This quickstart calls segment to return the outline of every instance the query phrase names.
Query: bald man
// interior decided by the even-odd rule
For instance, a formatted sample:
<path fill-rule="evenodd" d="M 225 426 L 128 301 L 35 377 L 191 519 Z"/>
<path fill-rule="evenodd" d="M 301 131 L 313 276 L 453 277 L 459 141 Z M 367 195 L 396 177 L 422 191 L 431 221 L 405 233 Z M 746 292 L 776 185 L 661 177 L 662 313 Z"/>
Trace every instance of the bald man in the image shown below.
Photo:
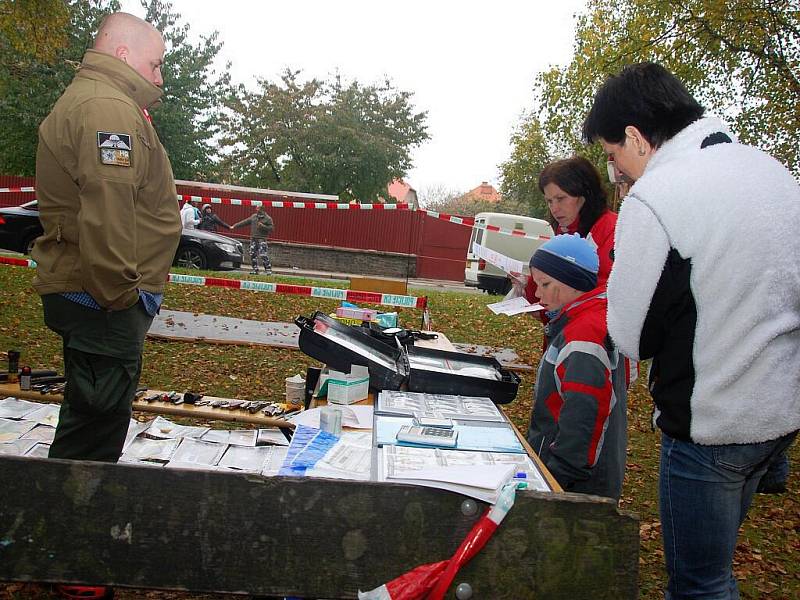
<path fill-rule="evenodd" d="M 180 238 L 181 226 L 171 166 L 146 111 L 160 101 L 165 47 L 162 36 L 153 26 L 131 14 L 115 13 L 104 20 L 74 79 L 39 128 L 36 174 L 40 216 L 44 231 L 32 252 L 38 266 L 34 286 L 42 298 L 45 324 L 62 337 L 66 386 L 57 429 L 49 457 L 116 462 L 121 454 L 131 414 L 131 404 L 140 378 L 143 339 L 162 301 L 165 281 Z"/>

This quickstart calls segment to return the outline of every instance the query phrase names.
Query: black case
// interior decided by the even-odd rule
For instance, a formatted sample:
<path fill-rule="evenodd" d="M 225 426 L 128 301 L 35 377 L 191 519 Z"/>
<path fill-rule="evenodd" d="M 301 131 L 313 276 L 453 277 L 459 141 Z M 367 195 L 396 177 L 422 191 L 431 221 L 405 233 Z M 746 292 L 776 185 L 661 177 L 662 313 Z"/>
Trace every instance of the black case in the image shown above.
<path fill-rule="evenodd" d="M 367 366 L 370 376 L 370 386 L 378 390 L 386 389 L 393 390 L 406 389 L 410 391 L 456 395 L 490 397 L 497 404 L 509 404 L 516 396 L 521 379 L 514 373 L 503 369 L 497 359 L 464 353 L 456 353 L 413 346 L 395 348 L 375 338 L 362 328 L 348 326 L 321 312 L 317 312 L 311 317 L 298 316 L 295 322 L 300 329 L 299 346 L 304 353 L 338 371 L 349 372 L 352 365 Z M 497 374 L 496 380 L 453 372 L 445 373 L 426 370 L 411 364 L 426 359 L 435 361 L 456 360 L 466 366 L 494 370 Z"/>

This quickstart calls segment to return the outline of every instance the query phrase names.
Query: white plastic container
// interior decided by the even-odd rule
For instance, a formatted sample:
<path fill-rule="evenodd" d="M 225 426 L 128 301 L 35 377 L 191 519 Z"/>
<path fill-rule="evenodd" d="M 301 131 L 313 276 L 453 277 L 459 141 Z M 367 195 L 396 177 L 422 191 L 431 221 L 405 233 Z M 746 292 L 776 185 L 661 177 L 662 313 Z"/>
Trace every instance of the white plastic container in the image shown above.
<path fill-rule="evenodd" d="M 297 407 L 303 403 L 305 395 L 305 379 L 299 374 L 285 379 L 286 387 L 286 402 Z"/>
<path fill-rule="evenodd" d="M 329 406 L 325 406 L 320 409 L 320 428 L 321 430 L 337 436 L 341 436 L 342 428 L 342 412 L 340 408 Z"/>

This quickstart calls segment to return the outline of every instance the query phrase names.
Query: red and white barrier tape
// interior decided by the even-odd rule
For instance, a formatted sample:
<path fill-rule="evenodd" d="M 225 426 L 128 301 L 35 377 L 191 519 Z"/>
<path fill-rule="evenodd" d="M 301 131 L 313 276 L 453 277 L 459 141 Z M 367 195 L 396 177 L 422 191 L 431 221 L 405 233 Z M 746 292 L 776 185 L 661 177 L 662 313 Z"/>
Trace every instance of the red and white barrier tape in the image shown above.
<path fill-rule="evenodd" d="M 420 208 L 415 210 L 437 219 L 443 220 L 457 224 L 473 227 L 474 225 L 474 218 L 470 217 L 461 217 L 454 215 L 447 214 Z"/>
<path fill-rule="evenodd" d="M 509 230 L 490 225 L 483 226 L 479 225 L 475 225 L 475 227 L 489 231 L 497 232 L 502 234 L 529 239 L 536 239 L 547 240 L 551 239 L 551 236 L 531 235 L 527 234 L 523 231 L 519 230 Z"/>
<path fill-rule="evenodd" d="M 283 208 L 291 208 L 302 209 L 306 208 L 315 209 L 350 210 L 408 210 L 410 206 L 406 203 L 392 204 L 375 203 L 371 204 L 325 202 L 309 202 L 259 200 L 187 195 L 178 194 L 178 200 L 202 203 L 241 206 Z"/>
<path fill-rule="evenodd" d="M 305 286 L 266 282 L 262 281 L 231 279 L 175 274 L 170 273 L 167 280 L 172 283 L 229 288 L 283 294 L 298 295 L 359 303 L 424 309 L 427 304 L 427 297 L 419 297 L 321 287 Z"/>
<path fill-rule="evenodd" d="M 314 209 L 347 210 L 411 210 L 408 203 L 387 204 L 383 203 L 361 204 L 353 203 L 280 201 L 243 199 L 220 197 L 185 195 L 178 194 L 177 199 L 181 201 L 237 206 L 276 208 Z M 477 228 L 512 236 L 533 239 L 550 239 L 549 236 L 526 235 L 524 231 L 504 229 L 491 225 L 476 225 L 473 217 L 463 217 L 420 208 L 412 210 L 423 213 L 433 218 L 465 226 Z M 7 192 L 35 192 L 35 187 L 20 187 L 16 188 L 0 188 L 0 193 Z"/>
<path fill-rule="evenodd" d="M 16 193 L 25 192 L 23 193 L 31 192 L 35 192 L 35 187 L 12 187 L 10 188 L 0 188 L 0 193 Z"/>
<path fill-rule="evenodd" d="M 427 297 L 422 297 L 320 287 L 295 285 L 242 279 L 229 279 L 188 275 L 170 273 L 167 280 L 171 283 L 257 291 L 272 293 L 296 295 L 378 305 L 425 309 L 427 305 Z M 36 262 L 32 260 L 4 256 L 0 256 L 0 264 L 36 268 Z"/>
<path fill-rule="evenodd" d="M 4 256 L 0 256 L 0 264 L 5 264 L 15 266 L 20 266 L 32 268 L 36 268 L 36 262 L 32 260 L 28 259 L 24 259 Z"/>

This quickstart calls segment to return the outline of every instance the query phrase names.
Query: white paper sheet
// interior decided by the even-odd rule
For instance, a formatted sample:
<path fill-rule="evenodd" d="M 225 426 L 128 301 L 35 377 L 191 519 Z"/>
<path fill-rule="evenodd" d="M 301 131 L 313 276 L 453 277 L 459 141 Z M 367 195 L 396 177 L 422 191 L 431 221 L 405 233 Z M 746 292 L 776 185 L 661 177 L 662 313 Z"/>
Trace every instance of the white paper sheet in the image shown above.
<path fill-rule="evenodd" d="M 306 476 L 368 481 L 371 477 L 372 449 L 372 435 L 368 432 L 352 432 L 344 432 L 339 440 L 325 455 L 322 459 L 306 472 Z"/>
<path fill-rule="evenodd" d="M 263 446 L 259 447 L 236 446 L 230 445 L 219 462 L 219 466 L 239 470 L 256 473 L 263 471 L 264 467 L 272 452 L 272 447 Z"/>
<path fill-rule="evenodd" d="M 230 440 L 230 430 L 224 430 L 210 429 L 200 438 L 202 441 L 215 442 L 215 443 L 228 444 Z"/>
<path fill-rule="evenodd" d="M 526 269 L 527 265 L 521 261 L 509 257 L 474 242 L 471 250 L 474 254 L 507 273 L 513 275 L 521 275 Z"/>
<path fill-rule="evenodd" d="M 527 477 L 519 480 L 527 482 L 527 489 L 541 491 L 551 491 L 535 464 L 524 454 L 461 451 L 394 446 L 385 446 L 379 450 L 377 480 L 382 481 L 389 480 L 451 490 L 491 503 L 495 502 L 502 485 L 519 472 L 525 472 Z"/>
<path fill-rule="evenodd" d="M 181 463 L 194 463 L 209 466 L 213 466 L 218 463 L 226 449 L 225 445 L 212 442 L 207 442 L 190 438 L 182 438 L 180 444 L 170 458 L 170 462 Z"/>
<path fill-rule="evenodd" d="M 17 439 L 1 443 L 0 444 L 0 455 L 23 456 L 39 443 L 38 441 L 26 439 Z"/>
<path fill-rule="evenodd" d="M 42 404 L 12 397 L 0 400 L 0 418 L 10 418 L 19 419 L 23 418 L 34 411 L 40 408 Z"/>
<path fill-rule="evenodd" d="M 125 452 L 135 438 L 141 433 L 147 430 L 150 426 L 150 422 L 140 422 L 134 419 L 130 419 L 129 425 L 125 441 L 123 445 L 123 452 Z"/>
<path fill-rule="evenodd" d="M 26 452 L 24 456 L 28 457 L 39 458 L 48 458 L 49 454 L 50 444 L 48 443 L 37 442 L 31 449 Z"/>
<path fill-rule="evenodd" d="M 54 439 L 56 428 L 44 425 L 38 425 L 21 436 L 20 439 L 27 439 L 34 440 L 48 444 L 52 443 L 53 439 Z"/>
<path fill-rule="evenodd" d="M 373 413 L 373 406 L 353 405 L 347 406 L 335 405 L 336 408 L 342 411 L 342 428 L 368 429 L 372 429 Z M 289 419 L 296 425 L 305 425 L 310 427 L 319 428 L 320 424 L 320 412 L 321 408 L 317 408 L 304 410 Z"/>
<path fill-rule="evenodd" d="M 151 423 L 146 432 L 148 436 L 164 439 L 189 438 L 200 438 L 209 431 L 209 427 L 186 426 L 174 423 L 158 415 Z"/>
<path fill-rule="evenodd" d="M 424 414 L 449 418 L 455 420 L 503 422 L 506 420 L 498 407 L 487 397 L 462 396 L 416 392 L 384 390 L 379 393 L 376 410 L 377 414 L 404 416 L 412 417 L 418 414 Z"/>
<path fill-rule="evenodd" d="M 249 430 L 231 430 L 230 435 L 229 444 L 239 446 L 255 447 L 257 439 L 258 431 L 257 429 L 251 429 Z"/>
<path fill-rule="evenodd" d="M 0 418 L 0 443 L 7 442 L 11 442 L 17 440 L 25 433 L 26 433 L 36 426 L 36 423 L 32 421 L 24 421 Z"/>
<path fill-rule="evenodd" d="M 136 437 L 125 451 L 120 458 L 120 462 L 135 462 L 147 460 L 150 461 L 167 462 L 170 458 L 180 443 L 180 439 L 151 439 L 140 437 Z"/>
<path fill-rule="evenodd" d="M 43 404 L 45 405 L 40 405 L 33 411 L 24 416 L 25 420 L 29 420 L 34 421 L 41 425 L 46 425 L 52 427 L 56 427 L 59 419 L 60 405 L 54 404 Z"/>
<path fill-rule="evenodd" d="M 266 445 L 289 446 L 289 441 L 280 429 L 276 428 L 263 428 L 258 430 L 257 443 L 258 446 Z"/>
<path fill-rule="evenodd" d="M 532 304 L 523 296 L 519 296 L 514 298 L 486 305 L 494 314 L 502 314 L 510 316 L 528 312 L 532 312 L 544 310 L 544 308 L 540 303 Z"/>
<path fill-rule="evenodd" d="M 288 452 L 288 446 L 271 446 L 267 448 L 271 451 L 270 452 L 261 474 L 265 476 L 276 476 L 280 470 Z"/>

